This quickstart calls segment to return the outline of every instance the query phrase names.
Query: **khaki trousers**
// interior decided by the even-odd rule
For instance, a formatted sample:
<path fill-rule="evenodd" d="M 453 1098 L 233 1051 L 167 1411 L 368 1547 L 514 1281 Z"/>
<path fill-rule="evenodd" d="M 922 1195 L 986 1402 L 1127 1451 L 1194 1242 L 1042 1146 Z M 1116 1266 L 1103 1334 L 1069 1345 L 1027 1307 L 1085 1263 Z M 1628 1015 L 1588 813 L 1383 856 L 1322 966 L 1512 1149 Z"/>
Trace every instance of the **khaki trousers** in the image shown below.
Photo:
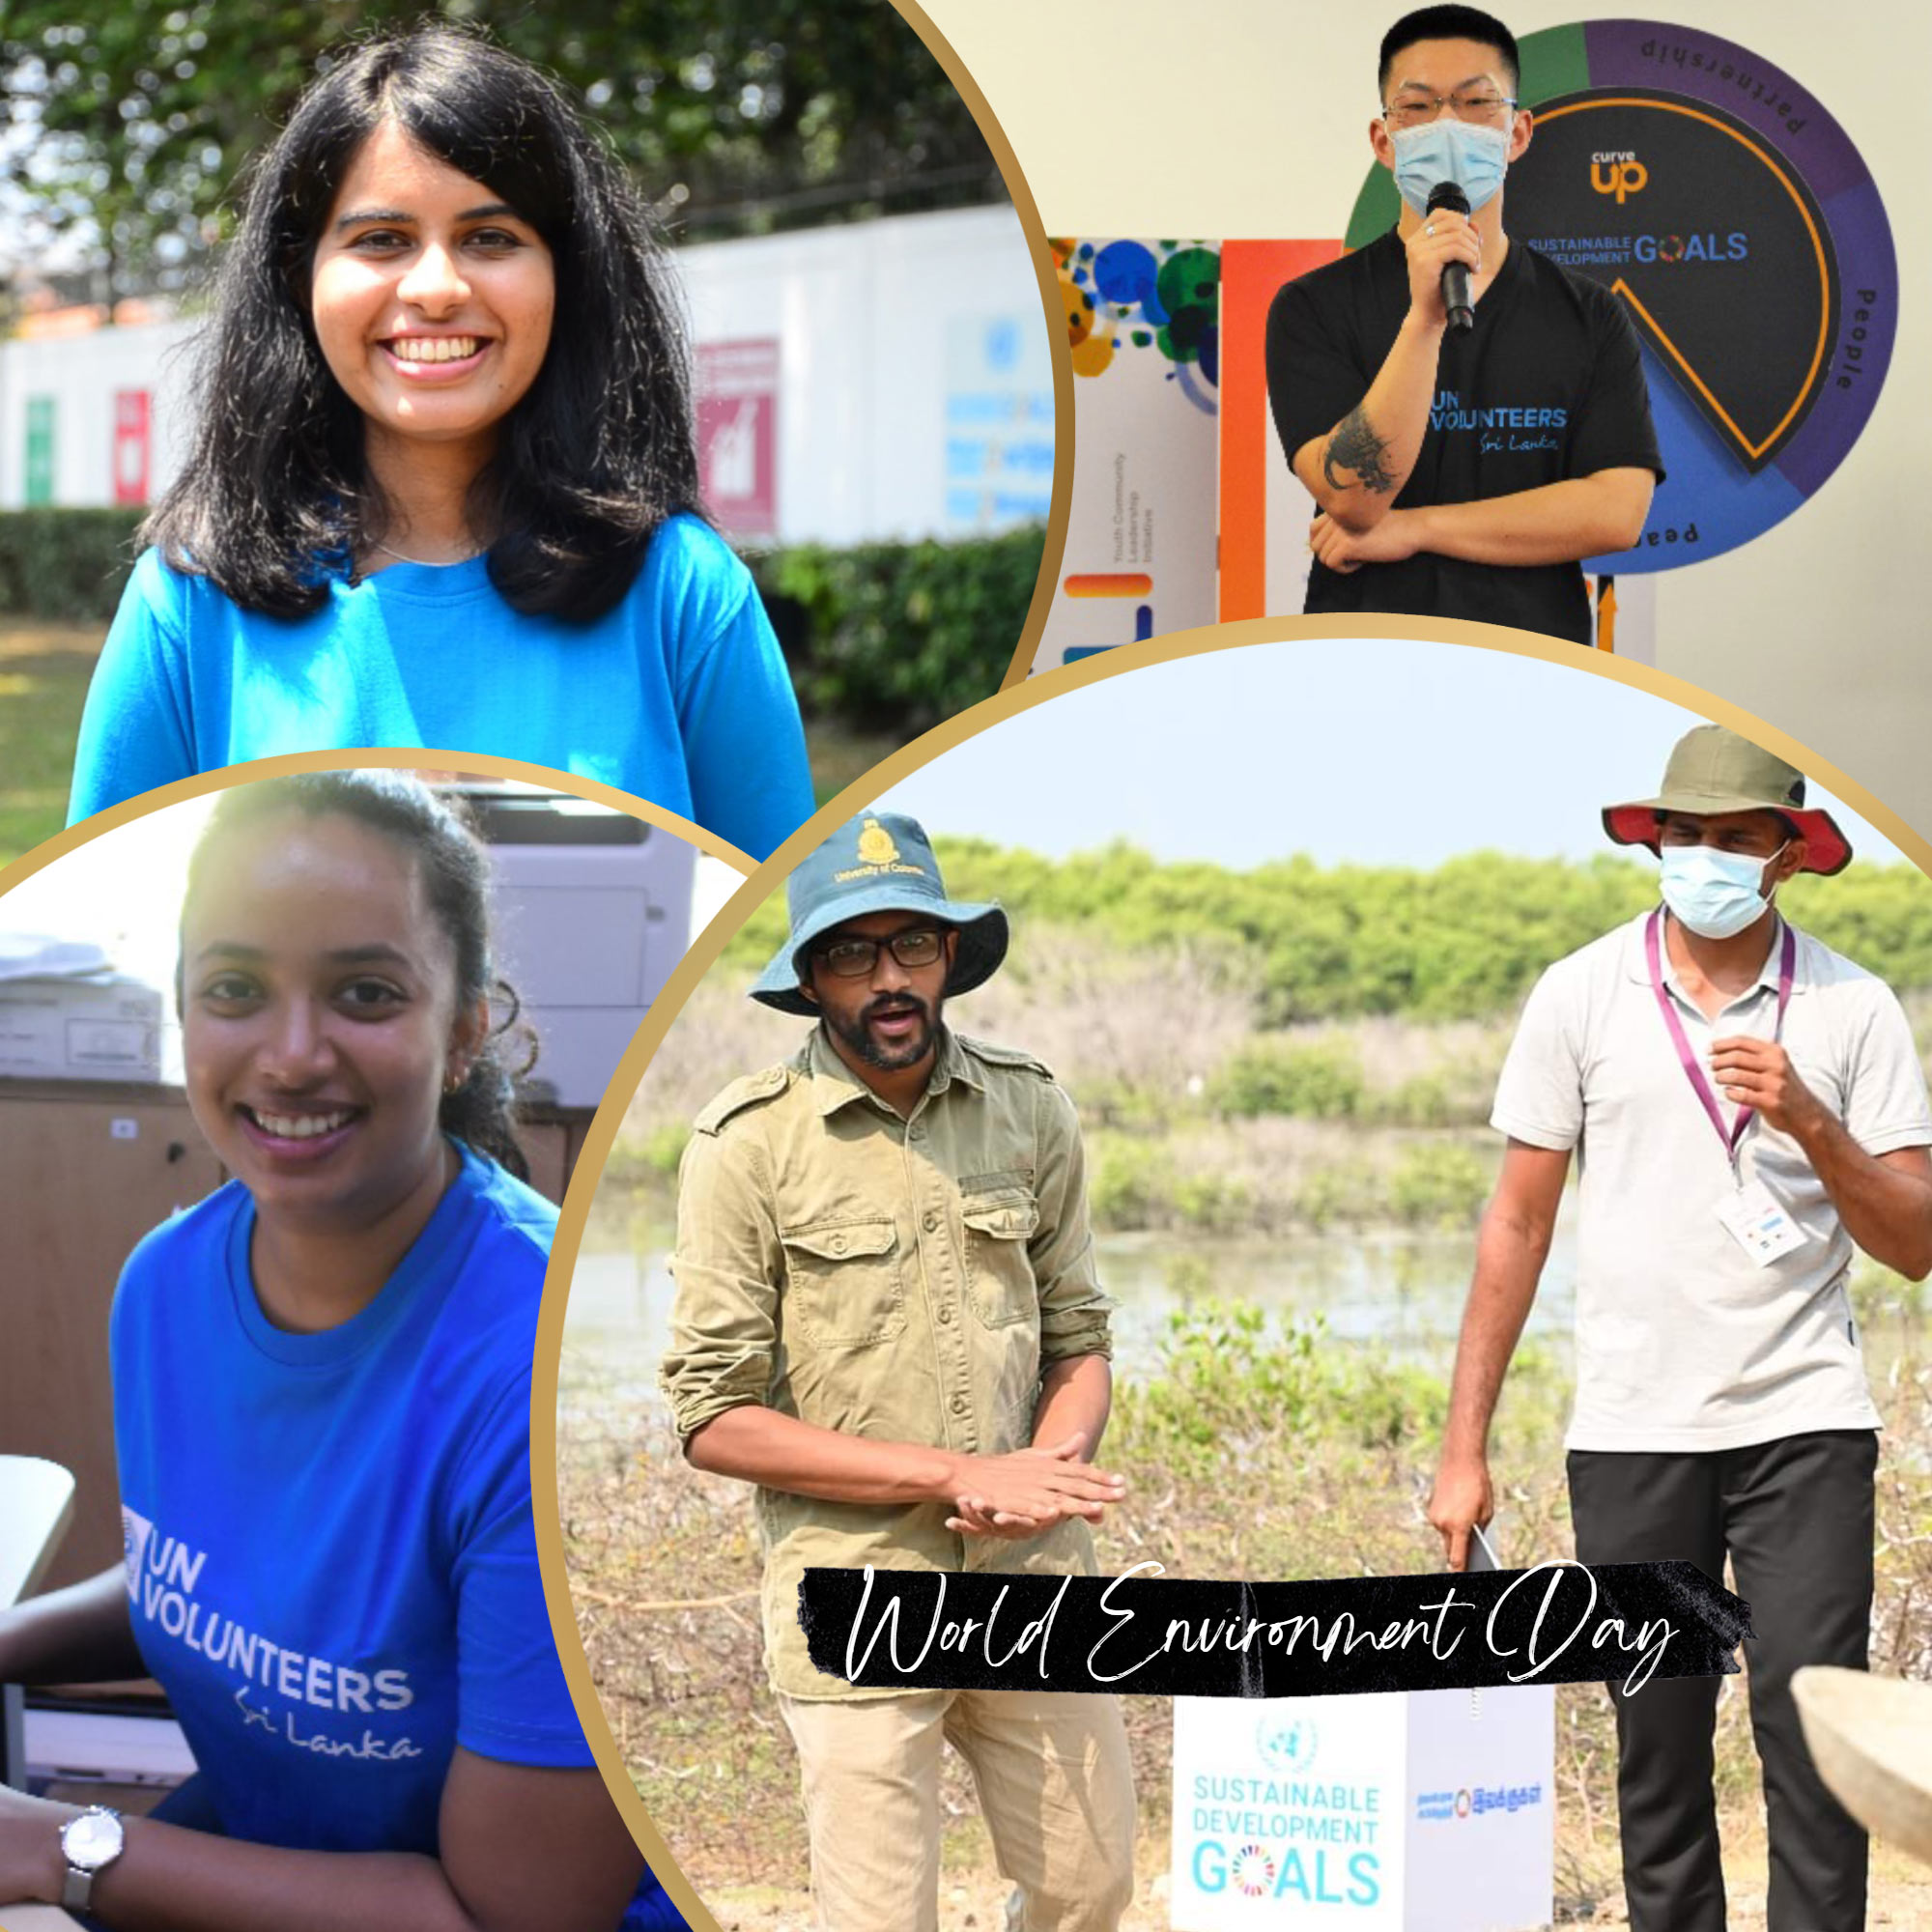
<path fill-rule="evenodd" d="M 1133 1894 L 1134 1797 L 1127 1742 L 1118 1701 L 1106 1694 L 965 1690 L 936 1691 L 860 1701 L 778 1700 L 800 1753 L 814 1895 L 824 1932 L 936 1932 L 940 1844 L 939 1789 L 942 1744 L 950 1741 L 971 1769 L 1000 1869 L 1019 1889 L 1013 1932 L 1113 1932 Z"/>

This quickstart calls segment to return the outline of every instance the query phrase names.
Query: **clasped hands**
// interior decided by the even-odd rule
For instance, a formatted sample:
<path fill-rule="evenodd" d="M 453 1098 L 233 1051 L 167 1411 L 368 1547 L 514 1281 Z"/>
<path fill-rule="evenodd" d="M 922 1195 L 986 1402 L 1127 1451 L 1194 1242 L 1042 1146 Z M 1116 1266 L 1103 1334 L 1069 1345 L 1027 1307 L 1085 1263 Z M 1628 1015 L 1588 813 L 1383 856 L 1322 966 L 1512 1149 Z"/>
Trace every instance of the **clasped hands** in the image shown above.
<path fill-rule="evenodd" d="M 1340 574 L 1350 574 L 1366 563 L 1389 563 L 1405 561 L 1423 548 L 1418 510 L 1389 509 L 1372 528 L 1358 532 L 1350 529 L 1325 512 L 1318 513 L 1310 526 L 1308 547 L 1314 557 L 1325 567 Z"/>
<path fill-rule="evenodd" d="M 947 1528 L 958 1534 L 1020 1541 L 1040 1533 L 1063 1520 L 1077 1519 L 1097 1522 L 1106 1508 L 1125 1497 L 1125 1480 L 1085 1462 L 1086 1437 L 1076 1432 L 1056 1444 L 1037 1446 L 998 1456 L 961 1456 L 948 1498 L 954 1513 L 947 1518 Z"/>

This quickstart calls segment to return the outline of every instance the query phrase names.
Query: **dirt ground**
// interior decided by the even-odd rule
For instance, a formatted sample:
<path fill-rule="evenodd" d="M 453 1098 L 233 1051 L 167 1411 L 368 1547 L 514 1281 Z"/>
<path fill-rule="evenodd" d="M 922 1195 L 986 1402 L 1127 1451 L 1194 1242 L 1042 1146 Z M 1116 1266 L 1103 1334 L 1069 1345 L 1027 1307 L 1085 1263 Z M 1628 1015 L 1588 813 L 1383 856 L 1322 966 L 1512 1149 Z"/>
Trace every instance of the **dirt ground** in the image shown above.
<path fill-rule="evenodd" d="M 1881 1844 L 1874 1847 L 1866 1932 L 1923 1932 L 1932 1925 L 1932 1870 Z M 762 1888 L 725 1888 L 705 1897 L 723 1932 L 816 1932 L 809 1894 Z M 995 1872 L 943 1873 L 940 1890 L 940 1932 L 1008 1932 L 1006 1910 L 1008 1889 Z M 1764 1932 L 1766 1869 L 1762 1839 L 1726 1854 L 1730 1932 Z M 1168 1879 L 1165 1871 L 1144 1874 L 1121 1932 L 1169 1932 Z M 1627 1932 L 1629 1922 L 1620 1900 L 1602 1903 L 1590 1917 L 1558 1918 L 1558 1926 L 1588 1926 L 1594 1932 Z"/>

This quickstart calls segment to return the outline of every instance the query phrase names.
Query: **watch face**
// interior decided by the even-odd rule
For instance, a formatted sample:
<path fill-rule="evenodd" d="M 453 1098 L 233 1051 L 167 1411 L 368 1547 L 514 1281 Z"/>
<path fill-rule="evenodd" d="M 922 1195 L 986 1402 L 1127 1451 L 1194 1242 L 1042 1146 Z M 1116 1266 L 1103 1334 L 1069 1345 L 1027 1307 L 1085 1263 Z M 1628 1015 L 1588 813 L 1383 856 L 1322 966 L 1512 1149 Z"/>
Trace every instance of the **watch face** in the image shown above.
<path fill-rule="evenodd" d="M 123 1845 L 123 1830 L 118 1818 L 104 1813 L 87 1812 L 69 1823 L 62 1834 L 63 1847 L 71 1863 L 91 1870 L 97 1869 L 119 1854 Z"/>

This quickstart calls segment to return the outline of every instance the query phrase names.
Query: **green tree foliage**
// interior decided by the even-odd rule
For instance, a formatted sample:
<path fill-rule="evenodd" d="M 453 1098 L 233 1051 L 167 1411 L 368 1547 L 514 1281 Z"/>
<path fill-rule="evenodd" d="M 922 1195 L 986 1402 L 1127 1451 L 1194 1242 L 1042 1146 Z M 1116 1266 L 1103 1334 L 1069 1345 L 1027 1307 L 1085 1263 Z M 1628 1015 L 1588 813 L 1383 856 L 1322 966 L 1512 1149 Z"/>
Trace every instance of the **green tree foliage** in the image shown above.
<path fill-rule="evenodd" d="M 965 102 L 902 16 L 885 0 L 606 0 L 597 6 L 549 9 L 504 0 L 268 0 L 247 9 L 203 0 L 9 0 L 0 7 L 0 88 L 15 145 L 14 173 L 48 232 L 93 226 L 115 296 L 177 284 L 220 229 L 241 169 L 277 128 L 327 52 L 355 35 L 436 14 L 473 26 L 559 76 L 587 107 L 676 230 L 689 237 L 753 232 L 884 212 L 1000 200 L 1005 185 Z"/>
<path fill-rule="evenodd" d="M 1223 948 L 1254 978 L 1262 1023 L 1277 1029 L 1307 1021 L 1393 1014 L 1423 1021 L 1492 1018 L 1513 1010 L 1547 965 L 1656 902 L 1655 869 L 1646 860 L 1608 852 L 1583 863 L 1479 853 L 1457 857 L 1433 869 L 1320 865 L 1299 854 L 1242 872 L 1197 860 L 1163 865 L 1124 842 L 1058 862 L 978 839 L 940 838 L 936 848 L 950 890 L 962 899 L 1000 899 L 1013 919 L 1022 950 L 1031 931 L 1056 926 L 1093 929 L 1127 950 Z M 1904 993 L 1932 987 L 1932 883 L 1914 867 L 1859 862 L 1835 880 L 1796 880 L 1785 896 L 1795 921 Z M 783 939 L 781 894 L 749 923 L 731 956 L 761 963 Z"/>

